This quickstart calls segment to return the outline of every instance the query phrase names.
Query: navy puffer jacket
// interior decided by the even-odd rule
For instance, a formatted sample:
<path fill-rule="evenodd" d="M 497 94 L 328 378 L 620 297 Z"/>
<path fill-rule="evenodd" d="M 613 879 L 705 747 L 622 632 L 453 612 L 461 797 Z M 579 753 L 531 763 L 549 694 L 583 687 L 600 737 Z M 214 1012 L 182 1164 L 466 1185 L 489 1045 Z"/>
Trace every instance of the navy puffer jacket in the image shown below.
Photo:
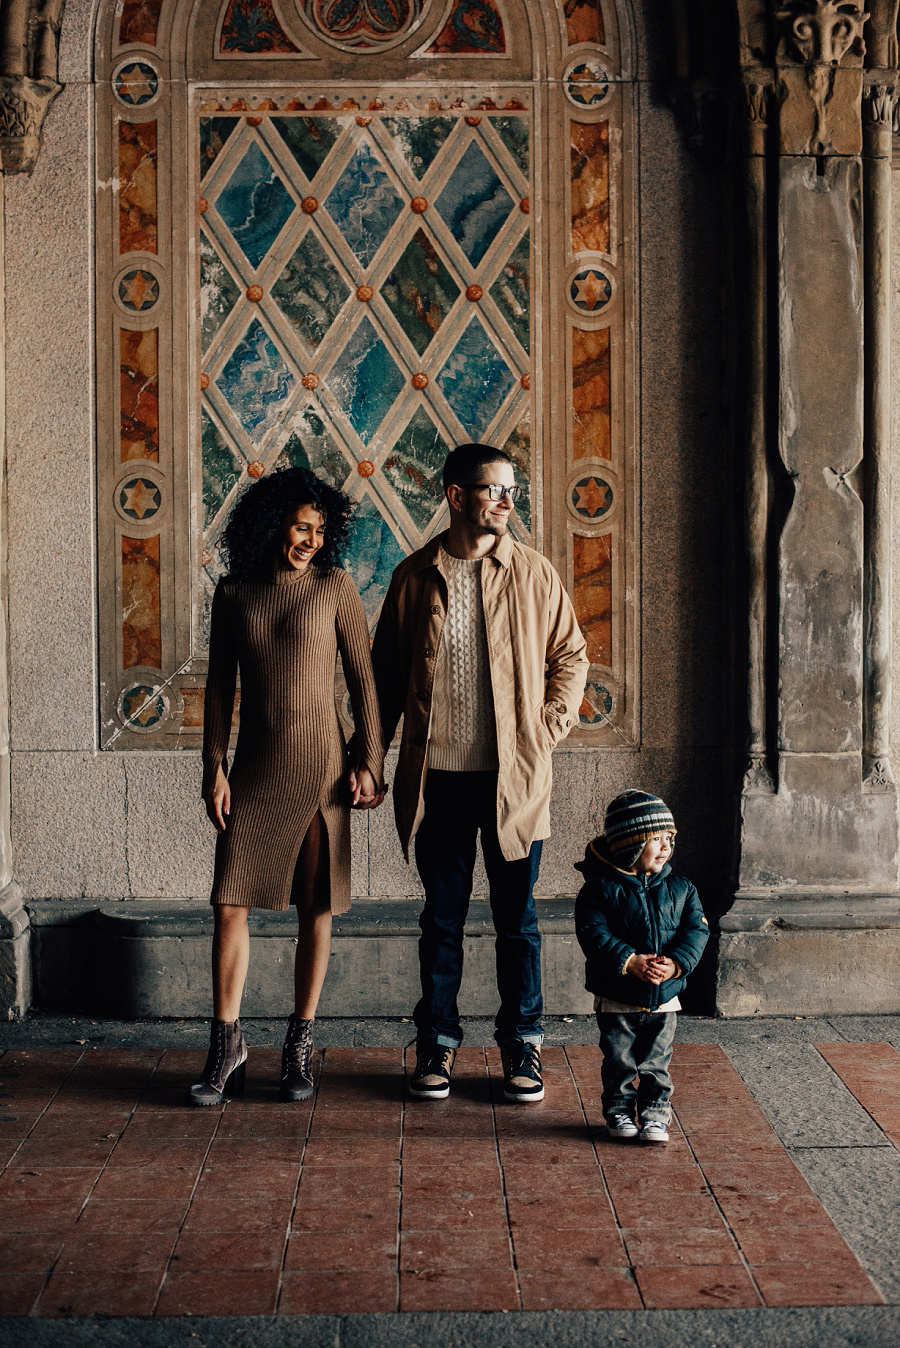
<path fill-rule="evenodd" d="M 576 899 L 574 914 L 578 939 L 586 958 L 585 986 L 589 991 L 626 1004 L 654 1009 L 683 991 L 687 975 L 696 967 L 708 938 L 708 927 L 695 886 L 685 878 L 673 873 L 668 863 L 659 874 L 634 875 L 617 868 L 606 853 L 604 838 L 598 838 L 588 845 L 584 859 L 575 866 L 586 879 Z M 680 973 L 656 987 L 622 970 L 632 954 L 665 954 L 679 966 Z"/>

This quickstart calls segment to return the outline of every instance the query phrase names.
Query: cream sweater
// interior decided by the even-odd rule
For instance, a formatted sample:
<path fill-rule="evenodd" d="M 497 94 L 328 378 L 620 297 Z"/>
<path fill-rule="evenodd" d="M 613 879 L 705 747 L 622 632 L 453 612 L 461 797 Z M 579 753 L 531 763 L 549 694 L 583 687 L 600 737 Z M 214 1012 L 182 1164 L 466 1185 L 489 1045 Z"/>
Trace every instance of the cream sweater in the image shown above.
<path fill-rule="evenodd" d="M 436 664 L 432 703 L 432 714 L 428 744 L 428 767 L 448 771 L 495 771 L 498 765 L 495 717 L 481 587 L 482 559 L 468 560 L 455 558 L 441 549 L 440 564 L 448 583 L 448 607 Z"/>

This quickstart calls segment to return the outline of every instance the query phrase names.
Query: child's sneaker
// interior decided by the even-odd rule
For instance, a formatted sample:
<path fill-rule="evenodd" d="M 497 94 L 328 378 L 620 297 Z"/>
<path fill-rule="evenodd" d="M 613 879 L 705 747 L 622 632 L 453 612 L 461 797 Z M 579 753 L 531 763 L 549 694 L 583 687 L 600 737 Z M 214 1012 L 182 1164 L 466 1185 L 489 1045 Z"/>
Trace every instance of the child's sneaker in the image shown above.
<path fill-rule="evenodd" d="M 630 1117 L 623 1113 L 611 1115 L 606 1121 L 607 1133 L 611 1138 L 622 1139 L 631 1139 L 638 1136 L 638 1128 Z"/>
<path fill-rule="evenodd" d="M 640 1140 L 643 1143 L 658 1144 L 668 1142 L 669 1136 L 666 1124 L 660 1121 L 648 1121 L 642 1125 L 640 1132 Z"/>

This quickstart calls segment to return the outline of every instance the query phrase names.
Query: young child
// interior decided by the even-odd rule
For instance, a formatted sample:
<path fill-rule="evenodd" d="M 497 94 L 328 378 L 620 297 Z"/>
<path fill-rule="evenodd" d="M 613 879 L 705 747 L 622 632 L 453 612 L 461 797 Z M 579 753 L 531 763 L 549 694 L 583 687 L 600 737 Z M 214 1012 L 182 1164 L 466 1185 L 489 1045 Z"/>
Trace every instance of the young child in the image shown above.
<path fill-rule="evenodd" d="M 677 997 L 699 959 L 708 938 L 708 927 L 693 883 L 673 873 L 669 865 L 676 831 L 672 814 L 661 798 L 632 788 L 614 799 L 606 811 L 603 835 L 587 845 L 584 861 L 575 864 L 586 879 L 575 903 L 576 934 L 586 958 L 585 987 L 594 994 L 602 1054 L 602 1107 L 609 1137 L 653 1143 L 667 1143 L 672 1081 L 668 1071 L 680 1002 Z"/>

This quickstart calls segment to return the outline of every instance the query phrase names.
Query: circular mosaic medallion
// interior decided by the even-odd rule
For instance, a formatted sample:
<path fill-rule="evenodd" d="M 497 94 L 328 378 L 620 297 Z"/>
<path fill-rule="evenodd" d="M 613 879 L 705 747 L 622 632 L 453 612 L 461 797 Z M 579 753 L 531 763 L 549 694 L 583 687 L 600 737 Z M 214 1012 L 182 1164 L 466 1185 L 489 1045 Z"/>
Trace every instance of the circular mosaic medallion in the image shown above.
<path fill-rule="evenodd" d="M 593 108 L 602 103 L 609 93 L 609 78 L 606 72 L 596 59 L 590 58 L 579 62 L 568 70 L 564 78 L 564 86 L 568 99 L 579 108 Z"/>
<path fill-rule="evenodd" d="M 579 270 L 573 277 L 570 284 L 570 299 L 575 308 L 581 312 L 592 314 L 599 313 L 609 302 L 612 295 L 612 282 L 604 272 L 596 267 L 587 267 Z"/>
<path fill-rule="evenodd" d="M 613 697 L 609 690 L 602 684 L 592 680 L 587 683 L 580 711 L 580 720 L 583 725 L 596 725 L 605 722 L 609 717 L 613 709 Z"/>
<path fill-rule="evenodd" d="M 159 283 L 152 273 L 144 269 L 131 269 L 123 274 L 119 279 L 116 286 L 116 296 L 121 307 L 131 313 L 145 312 L 155 306 L 158 301 L 160 292 Z"/>
<path fill-rule="evenodd" d="M 383 50 L 400 44 L 420 23 L 426 0 L 294 0 L 301 17 L 316 36 L 337 49 L 351 52 Z"/>
<path fill-rule="evenodd" d="M 135 684 L 124 690 L 119 698 L 118 711 L 121 720 L 129 729 L 139 732 L 153 731 L 167 715 L 169 708 L 168 699 L 164 693 L 147 684 Z"/>
<path fill-rule="evenodd" d="M 579 479 L 572 485 L 570 502 L 573 512 L 580 518 L 596 522 L 606 515 L 612 507 L 614 498 L 611 486 L 601 477 L 592 473 Z"/>
<path fill-rule="evenodd" d="M 116 97 L 124 104 L 134 107 L 144 105 L 152 101 L 158 93 L 159 79 L 156 70 L 146 60 L 131 60 L 122 64 L 113 77 L 113 86 Z"/>
<path fill-rule="evenodd" d="M 158 485 L 148 478 L 141 476 L 127 479 L 116 490 L 115 506 L 121 517 L 130 521 L 146 522 L 158 512 L 161 506 L 161 493 Z"/>

